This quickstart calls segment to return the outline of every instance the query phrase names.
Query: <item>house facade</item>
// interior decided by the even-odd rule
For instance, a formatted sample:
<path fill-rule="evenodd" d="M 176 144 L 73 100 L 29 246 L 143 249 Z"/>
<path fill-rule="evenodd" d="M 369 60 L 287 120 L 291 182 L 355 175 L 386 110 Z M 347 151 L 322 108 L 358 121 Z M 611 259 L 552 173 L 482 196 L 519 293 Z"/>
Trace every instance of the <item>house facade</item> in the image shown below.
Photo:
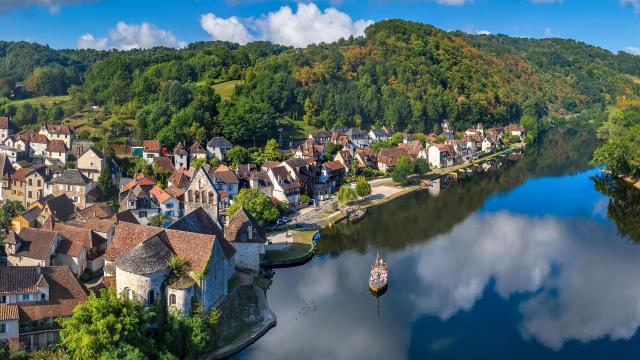
<path fill-rule="evenodd" d="M 95 182 L 97 182 L 102 171 L 108 166 L 106 158 L 102 152 L 93 147 L 89 147 L 83 154 L 78 157 L 77 164 L 77 168 L 83 174 L 87 177 Z"/>

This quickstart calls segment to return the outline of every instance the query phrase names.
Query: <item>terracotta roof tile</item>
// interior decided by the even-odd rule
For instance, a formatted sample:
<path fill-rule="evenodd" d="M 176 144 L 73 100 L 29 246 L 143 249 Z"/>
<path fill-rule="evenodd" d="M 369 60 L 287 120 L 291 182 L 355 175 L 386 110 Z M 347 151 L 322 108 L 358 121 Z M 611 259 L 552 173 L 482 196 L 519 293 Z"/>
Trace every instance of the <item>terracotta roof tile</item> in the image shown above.
<path fill-rule="evenodd" d="M 63 153 L 67 152 L 67 149 L 65 143 L 61 140 L 56 139 L 49 142 L 49 143 L 46 148 L 47 153 L 48 152 L 54 152 Z"/>
<path fill-rule="evenodd" d="M 19 320 L 19 314 L 18 305 L 16 304 L 0 304 L 0 321 L 17 320 Z"/>
<path fill-rule="evenodd" d="M 159 140 L 144 140 L 143 143 L 143 151 L 146 152 L 156 152 L 160 153 L 161 147 Z"/>
<path fill-rule="evenodd" d="M 122 193 L 131 189 L 138 185 L 143 186 L 154 186 L 155 182 L 152 176 L 147 174 L 139 173 L 136 177 L 126 184 L 120 189 L 120 193 Z"/>

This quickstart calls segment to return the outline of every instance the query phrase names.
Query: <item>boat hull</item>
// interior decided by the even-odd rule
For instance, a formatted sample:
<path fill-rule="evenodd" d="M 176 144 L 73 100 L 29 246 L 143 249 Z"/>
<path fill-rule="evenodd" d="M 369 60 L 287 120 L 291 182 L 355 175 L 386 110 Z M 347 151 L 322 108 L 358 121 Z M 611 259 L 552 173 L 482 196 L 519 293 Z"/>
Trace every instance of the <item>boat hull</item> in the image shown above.
<path fill-rule="evenodd" d="M 370 282 L 369 285 L 369 290 L 375 294 L 384 292 L 387 288 L 388 283 L 386 282 Z"/>

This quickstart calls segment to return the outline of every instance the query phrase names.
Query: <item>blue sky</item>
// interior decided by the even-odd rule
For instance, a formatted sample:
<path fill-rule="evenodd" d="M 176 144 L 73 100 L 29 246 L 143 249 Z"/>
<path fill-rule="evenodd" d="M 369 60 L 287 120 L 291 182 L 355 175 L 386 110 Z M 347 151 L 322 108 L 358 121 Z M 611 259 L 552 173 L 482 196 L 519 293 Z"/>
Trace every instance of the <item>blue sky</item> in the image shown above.
<path fill-rule="evenodd" d="M 369 23 L 389 18 L 399 18 L 429 23 L 446 30 L 480 31 L 541 38 L 553 36 L 576 39 L 615 51 L 626 49 L 640 53 L 640 0 L 365 0 L 318 0 L 310 2 L 249 0 L 0 0 L 0 40 L 27 40 L 47 44 L 55 48 L 91 47 L 96 48 L 128 48 L 160 45 L 180 47 L 191 41 L 217 39 L 245 42 L 257 39 L 266 39 L 288 45 L 303 46 L 310 42 L 320 40 L 330 41 L 349 34 L 360 34 Z"/>

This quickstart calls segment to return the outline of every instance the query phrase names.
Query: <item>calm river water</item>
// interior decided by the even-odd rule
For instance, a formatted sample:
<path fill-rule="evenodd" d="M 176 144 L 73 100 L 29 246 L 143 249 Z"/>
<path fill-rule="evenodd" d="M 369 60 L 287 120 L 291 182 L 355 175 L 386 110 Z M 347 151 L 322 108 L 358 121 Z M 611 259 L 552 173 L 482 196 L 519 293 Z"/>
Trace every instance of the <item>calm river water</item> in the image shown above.
<path fill-rule="evenodd" d="M 267 297 L 278 318 L 278 326 L 236 358 L 243 359 L 460 359 L 477 358 L 496 359 L 635 358 L 640 350 L 640 336 L 635 335 L 640 323 L 640 248 L 633 239 L 639 239 L 640 200 L 637 191 L 600 176 L 599 171 L 588 166 L 595 142 L 591 133 L 566 130 L 552 133 L 540 146 L 531 148 L 518 162 L 505 161 L 499 168 L 448 185 L 442 182 L 440 194 L 419 192 L 372 210 L 365 221 L 357 225 L 342 224 L 323 232 L 319 254 L 304 266 L 277 270 Z M 367 289 L 368 271 L 378 251 L 389 262 L 390 276 L 389 291 L 377 300 Z"/>

